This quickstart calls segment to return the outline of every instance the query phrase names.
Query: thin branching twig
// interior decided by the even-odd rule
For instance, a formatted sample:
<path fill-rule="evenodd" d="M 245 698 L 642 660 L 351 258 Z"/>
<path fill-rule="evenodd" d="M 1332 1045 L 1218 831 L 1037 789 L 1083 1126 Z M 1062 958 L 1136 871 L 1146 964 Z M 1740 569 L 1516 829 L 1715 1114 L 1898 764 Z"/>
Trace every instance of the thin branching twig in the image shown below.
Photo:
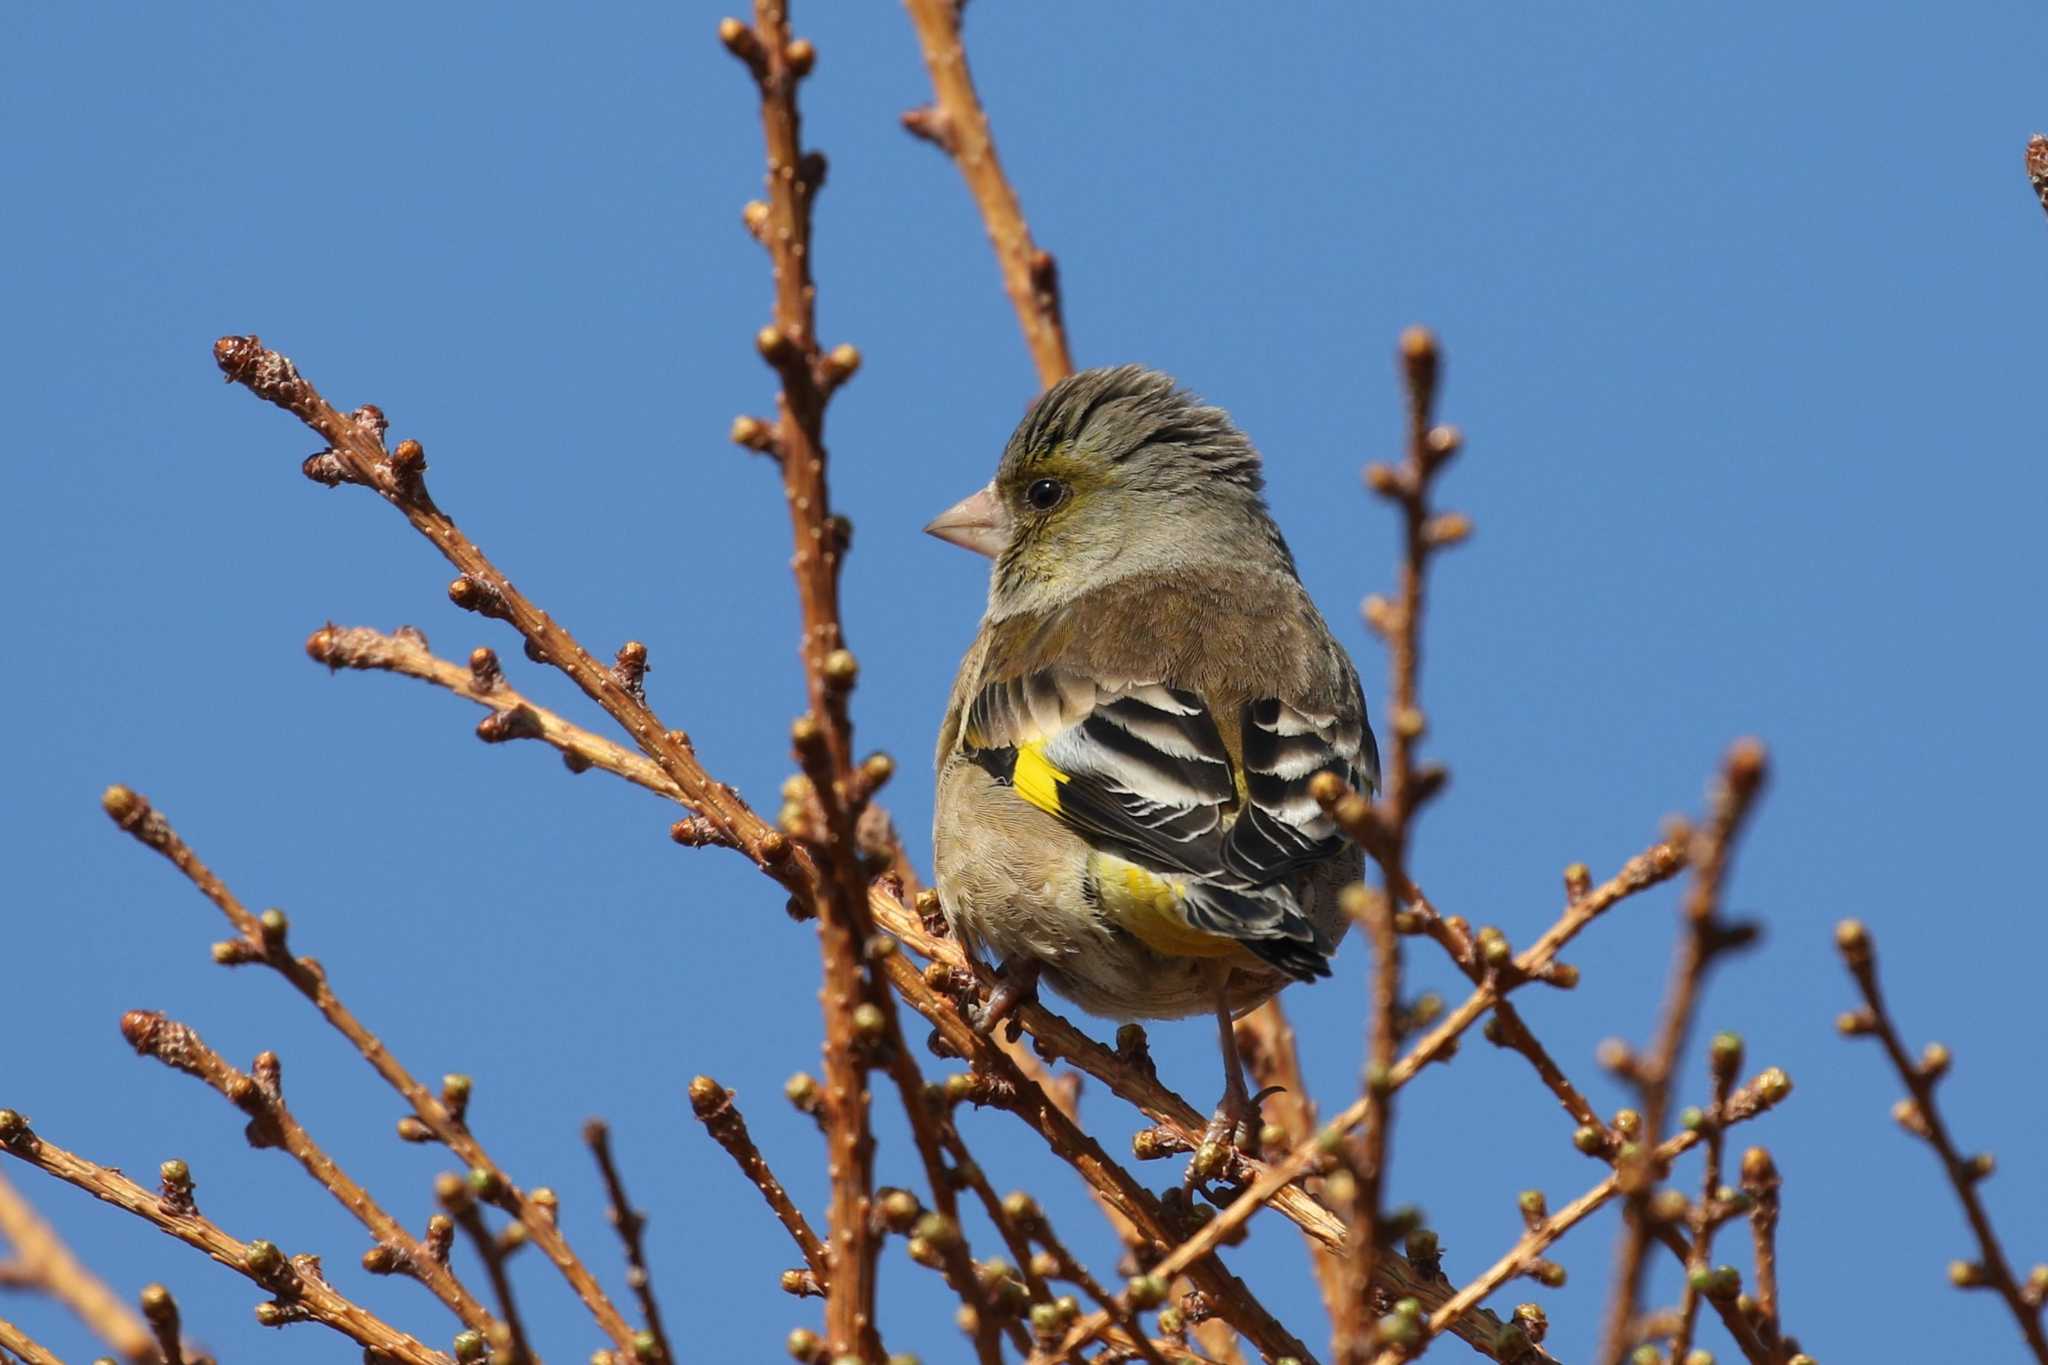
<path fill-rule="evenodd" d="M 619 1235 L 627 1264 L 627 1282 L 640 1305 L 647 1332 L 660 1361 L 676 1361 L 664 1326 L 648 1266 L 644 1244 L 645 1215 L 632 1206 L 611 1149 L 609 1125 L 600 1119 L 590 1119 L 584 1125 L 583 1136 L 597 1166 L 608 1197 L 606 1217 Z"/>
<path fill-rule="evenodd" d="M 277 1149 L 289 1154 L 377 1239 L 364 1264 L 375 1273 L 400 1274 L 417 1280 L 445 1304 L 464 1325 L 489 1337 L 496 1335 L 497 1321 L 444 1265 L 425 1255 L 404 1228 L 308 1134 L 283 1099 L 280 1063 L 273 1052 L 260 1055 L 253 1075 L 229 1065 L 189 1027 L 154 1011 L 131 1011 L 120 1021 L 122 1034 L 137 1052 L 202 1080 L 248 1117 L 245 1135 L 251 1147 Z"/>
<path fill-rule="evenodd" d="M 76 1256 L 54 1230 L 0 1172 L 0 1241 L 12 1246 L 12 1257 L 0 1266 L 0 1282 L 14 1288 L 36 1290 L 65 1306 L 90 1332 L 133 1365 L 157 1360 L 156 1338 L 149 1326 Z"/>
<path fill-rule="evenodd" d="M 417 1081 L 331 989 L 323 968 L 313 958 L 293 955 L 288 942 L 289 922 L 281 910 L 266 910 L 260 917 L 249 912 L 220 878 L 207 867 L 146 798 L 128 788 L 116 785 L 106 791 L 102 804 L 115 823 L 147 847 L 161 854 L 227 917 L 239 936 L 216 944 L 213 957 L 224 965 L 257 964 L 271 968 L 297 989 L 411 1107 L 418 1123 L 465 1162 L 480 1196 L 525 1224 L 529 1236 L 570 1284 L 600 1327 L 621 1351 L 632 1352 L 633 1332 L 556 1226 L 552 1214 L 516 1185 L 470 1132 L 464 1112 Z"/>
<path fill-rule="evenodd" d="M 1909 1055 L 1886 1005 L 1877 971 L 1874 937 L 1860 921 L 1852 919 L 1838 923 L 1834 938 L 1846 966 L 1865 1002 L 1861 1008 L 1839 1016 L 1838 1027 L 1845 1036 L 1874 1036 L 1909 1093 L 1892 1111 L 1899 1125 L 1935 1151 L 1978 1245 L 1977 1258 L 1951 1262 L 1950 1279 L 1959 1288 L 1992 1290 L 2007 1307 L 2034 1359 L 2048 1365 L 2048 1333 L 2043 1333 L 2042 1312 L 2048 1297 L 2048 1266 L 2036 1267 L 2023 1284 L 2014 1274 L 1978 1190 L 1996 1166 L 1989 1153 L 1962 1155 L 1937 1104 L 1936 1087 L 1952 1065 L 1952 1053 L 1941 1043 L 1929 1043 L 1917 1061 Z"/>
<path fill-rule="evenodd" d="M 823 1286 L 830 1281 L 829 1253 L 756 1146 L 730 1093 L 706 1075 L 693 1079 L 688 1092 L 694 1113 L 715 1141 L 731 1156 L 745 1177 L 754 1185 L 792 1238 L 817 1282 Z"/>
<path fill-rule="evenodd" d="M 1716 957 L 1754 941 L 1756 926 L 1722 920 L 1721 906 L 1736 841 L 1766 778 L 1767 760 L 1762 744 L 1746 739 L 1730 749 L 1712 793 L 1706 829 L 1689 834 L 1693 875 L 1682 908 L 1683 926 L 1653 1048 L 1648 1057 L 1629 1057 L 1620 1068 L 1642 1091 L 1641 1132 L 1618 1152 L 1617 1171 L 1628 1202 L 1618 1243 L 1614 1287 L 1606 1314 L 1599 1359 L 1606 1365 L 1618 1365 L 1635 1343 L 1637 1313 L 1653 1225 L 1647 1206 L 1662 1171 L 1654 1155 L 1665 1134 L 1676 1067 L 1692 1025 L 1704 976 Z"/>
<path fill-rule="evenodd" d="M 904 127 L 943 150 L 957 165 L 988 230 L 1006 291 L 1012 303 L 1042 387 L 1049 387 L 1073 371 L 1064 325 L 1055 257 L 1035 245 L 1020 203 L 999 162 L 990 127 L 969 71 L 962 34 L 964 0 L 905 0 L 933 86 L 934 103 L 903 114 Z"/>
<path fill-rule="evenodd" d="M 273 1297 L 258 1306 L 258 1320 L 271 1327 L 302 1320 L 319 1321 L 400 1365 L 448 1365 L 448 1357 L 395 1328 L 330 1287 L 320 1272 L 317 1256 L 287 1256 L 268 1240 L 238 1241 L 198 1211 L 191 1198 L 192 1180 L 183 1161 L 165 1162 L 163 1189 L 153 1194 L 115 1170 L 79 1156 L 41 1137 L 17 1111 L 0 1109 L 0 1152 L 37 1168 L 101 1200 L 121 1207 L 250 1279 Z"/>

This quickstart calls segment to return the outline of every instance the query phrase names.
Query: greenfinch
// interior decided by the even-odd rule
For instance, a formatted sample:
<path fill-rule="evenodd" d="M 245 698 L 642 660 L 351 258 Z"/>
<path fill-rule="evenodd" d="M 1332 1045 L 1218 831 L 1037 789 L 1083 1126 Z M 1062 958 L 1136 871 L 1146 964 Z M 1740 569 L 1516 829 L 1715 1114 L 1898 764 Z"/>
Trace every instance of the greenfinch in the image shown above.
<path fill-rule="evenodd" d="M 1229 1138 L 1255 1123 L 1231 1022 L 1291 982 L 1322 978 L 1346 924 L 1338 892 L 1362 875 L 1362 857 L 1310 795 L 1311 779 L 1327 771 L 1366 793 L 1377 788 L 1380 762 L 1356 671 L 1301 585 L 1292 556 L 1263 499 L 1260 455 L 1226 414 L 1142 366 L 1078 372 L 1042 394 L 1010 437 L 991 482 L 929 523 L 929 533 L 992 559 L 986 614 L 959 670 L 938 738 L 934 846 L 937 893 L 951 931 L 974 951 L 1000 958 L 998 982 L 977 1024 L 989 1030 L 1043 981 L 1089 1013 L 1117 1020 L 1175 1018 L 1214 1012 L 1227 1076 L 1211 1138 Z"/>

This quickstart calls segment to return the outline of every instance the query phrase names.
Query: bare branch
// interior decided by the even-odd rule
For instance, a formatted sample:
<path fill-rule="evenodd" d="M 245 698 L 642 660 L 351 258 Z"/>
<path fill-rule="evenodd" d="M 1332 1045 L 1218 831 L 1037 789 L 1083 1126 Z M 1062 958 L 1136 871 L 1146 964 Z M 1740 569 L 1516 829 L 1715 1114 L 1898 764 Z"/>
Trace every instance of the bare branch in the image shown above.
<path fill-rule="evenodd" d="M 261 917 L 251 914 L 220 878 L 207 867 L 145 798 L 128 788 L 115 785 L 103 795 L 103 806 L 118 825 L 146 846 L 161 854 L 225 914 L 239 936 L 215 946 L 215 959 L 226 965 L 253 963 L 272 968 L 312 1003 L 327 1021 L 351 1043 L 379 1075 L 411 1105 L 415 1117 L 467 1165 L 484 1198 L 521 1221 L 533 1241 L 565 1277 L 603 1331 L 622 1350 L 631 1353 L 633 1332 L 557 1228 L 551 1213 L 513 1183 L 470 1132 L 463 1117 L 417 1081 L 331 990 L 323 968 L 313 958 L 294 956 L 287 945 L 289 922 L 280 910 L 266 910 Z"/>
<path fill-rule="evenodd" d="M 426 488 L 418 442 L 401 442 L 397 451 L 385 451 L 383 414 L 369 405 L 346 417 L 330 405 L 287 357 L 265 347 L 255 336 L 227 336 L 214 344 L 216 362 L 229 379 L 294 415 L 330 443 L 321 458 L 330 459 L 344 481 L 370 487 L 393 505 L 460 573 L 448 590 L 456 605 L 511 624 L 525 640 L 530 656 L 557 667 L 619 722 L 676 785 L 691 808 L 766 871 L 796 891 L 808 879 L 807 859 L 793 858 L 788 839 L 759 818 L 733 790 L 706 774 L 682 732 L 666 730 L 649 708 L 631 672 L 602 664 L 561 626 L 524 596 L 432 500 Z M 409 447 L 414 459 L 399 458 Z"/>
<path fill-rule="evenodd" d="M 65 1306 L 100 1340 L 133 1365 L 157 1361 L 156 1338 L 148 1326 L 123 1302 L 107 1284 L 86 1267 L 28 1201 L 0 1173 L 0 1237 L 13 1246 L 14 1255 L 7 1265 L 9 1282 L 16 1287 L 37 1289 Z"/>
<path fill-rule="evenodd" d="M 961 36 L 962 0 L 905 0 L 933 84 L 935 104 L 904 114 L 905 129 L 935 144 L 956 162 L 987 227 L 1008 295 L 1014 307 L 1042 387 L 1048 387 L 1073 371 L 1063 324 L 1056 264 L 1052 255 L 1034 244 L 1017 196 L 1000 166 L 987 118 L 973 84 Z"/>
<path fill-rule="evenodd" d="M 1511 1250 L 1429 1316 L 1424 1342 L 1442 1333 L 1508 1280 L 1526 1272 L 1537 1257 L 1567 1231 L 1585 1219 L 1625 1187 L 1625 1173 L 1618 1170 L 1557 1212 L 1523 1209 L 1530 1228 Z M 1729 1097 L 1723 1111 L 1725 1124 L 1741 1123 L 1765 1113 L 1790 1094 L 1790 1081 L 1774 1067 L 1762 1073 Z M 1666 1165 L 1703 1139 L 1700 1130 L 1677 1133 L 1650 1155 L 1657 1164 Z M 1402 1353 L 1382 1352 L 1374 1365 L 1397 1365 Z M 1525 1348 L 1512 1339 L 1501 1342 L 1504 1359 Z"/>
<path fill-rule="evenodd" d="M 131 1011 L 121 1021 L 122 1034 L 137 1052 L 202 1080 L 250 1118 L 245 1132 L 251 1147 L 280 1149 L 296 1159 L 307 1173 L 368 1229 L 378 1243 L 369 1257 L 383 1273 L 401 1273 L 418 1280 L 471 1329 L 492 1337 L 496 1324 L 491 1315 L 444 1266 L 424 1254 L 396 1218 L 389 1214 L 312 1139 L 285 1103 L 280 1087 L 266 1086 L 228 1064 L 190 1028 L 155 1011 Z M 279 1074 L 275 1054 L 267 1053 L 270 1075 Z"/>
<path fill-rule="evenodd" d="M 1719 955 L 1753 941 L 1755 928 L 1722 921 L 1719 911 L 1736 841 L 1766 778 L 1767 762 L 1762 744 L 1746 739 L 1732 747 L 1711 793 L 1708 827 L 1690 839 L 1694 873 L 1682 909 L 1684 925 L 1654 1047 L 1649 1057 L 1637 1059 L 1631 1073 L 1642 1092 L 1642 1134 L 1622 1149 L 1617 1167 L 1628 1202 L 1618 1246 L 1615 1287 L 1608 1306 L 1599 1359 L 1606 1365 L 1619 1365 L 1631 1346 L 1651 1232 L 1647 1206 L 1659 1173 L 1650 1155 L 1664 1134 L 1676 1064 L 1690 1030 L 1701 984 L 1710 965 Z"/>
<path fill-rule="evenodd" d="M 2048 137 L 2038 133 L 2031 136 L 2026 146 L 2026 167 L 2030 182 L 2042 205 L 2044 212 L 2048 212 Z"/>
<path fill-rule="evenodd" d="M 63 1361 L 5 1319 L 0 1319 L 0 1348 L 20 1359 L 26 1365 L 64 1365 Z"/>
<path fill-rule="evenodd" d="M 1840 953 L 1865 1002 L 1862 1009 L 1842 1015 L 1837 1025 L 1846 1036 L 1875 1036 L 1909 1094 L 1893 1109 L 1900 1126 L 1929 1145 L 1937 1155 L 1978 1244 L 1978 1259 L 1954 1261 L 1950 1268 L 1951 1282 L 1961 1289 L 1986 1288 L 1993 1290 L 2009 1309 L 2036 1361 L 2048 1362 L 2048 1337 L 2042 1326 L 2043 1299 L 2048 1299 L 2048 1268 L 2037 1268 L 2024 1285 L 2014 1275 L 1977 1188 L 1995 1167 L 1988 1152 L 1965 1157 L 1955 1143 L 1937 1103 L 1936 1087 L 1953 1062 L 1949 1049 L 1940 1043 L 1929 1043 L 1917 1061 L 1908 1054 L 1885 1003 L 1877 971 L 1874 938 L 1861 922 L 1850 918 L 1837 924 L 1835 936 Z"/>
<path fill-rule="evenodd" d="M 821 1286 L 830 1283 L 829 1252 L 779 1181 L 753 1141 L 731 1094 L 708 1076 L 698 1076 L 688 1088 L 693 1111 L 715 1141 L 731 1155 L 745 1177 L 757 1188 L 796 1244 L 812 1274 Z"/>
<path fill-rule="evenodd" d="M 189 1174 L 166 1171 L 166 1192 L 155 1195 L 114 1170 L 76 1155 L 40 1137 L 15 1110 L 0 1110 L 0 1151 L 105 1201 L 121 1207 L 250 1279 L 274 1297 L 258 1307 L 258 1320 L 276 1327 L 298 1320 L 316 1320 L 402 1365 L 448 1365 L 448 1357 L 387 1324 L 330 1287 L 321 1275 L 317 1257 L 301 1255 L 288 1258 L 269 1241 L 240 1242 L 201 1214 L 191 1205 Z"/>
<path fill-rule="evenodd" d="M 591 1119 L 584 1124 L 583 1137 L 598 1167 L 608 1196 L 607 1219 L 618 1233 L 626 1256 L 628 1285 L 639 1302 L 657 1360 L 667 1362 L 676 1360 L 665 1330 L 647 1266 L 643 1236 L 646 1217 L 632 1206 L 612 1153 L 608 1125 L 601 1119 Z"/>

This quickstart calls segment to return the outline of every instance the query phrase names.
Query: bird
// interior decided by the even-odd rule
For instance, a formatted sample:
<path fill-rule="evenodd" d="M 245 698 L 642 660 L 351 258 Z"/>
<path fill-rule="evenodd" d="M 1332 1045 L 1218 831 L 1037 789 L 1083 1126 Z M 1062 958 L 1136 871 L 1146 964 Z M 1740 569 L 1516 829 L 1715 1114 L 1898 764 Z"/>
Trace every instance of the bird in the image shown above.
<path fill-rule="evenodd" d="M 957 674 L 937 739 L 933 838 L 936 891 L 948 929 L 978 957 L 1001 960 L 988 999 L 973 1010 L 985 1035 L 1044 984 L 1092 1015 L 1123 1021 L 1215 1016 L 1225 1072 L 1225 1089 L 1203 1140 L 1243 1148 L 1259 1124 L 1235 1041 L 1233 1021 L 1293 982 L 1323 978 L 1348 922 L 1339 894 L 1363 875 L 1363 859 L 1310 792 L 1324 772 L 1369 795 L 1379 788 L 1379 756 L 1356 669 L 1314 605 L 1264 499 L 1261 455 L 1230 417 L 1155 369 L 1129 365 L 1075 372 L 1033 401 L 1002 452 L 993 480 L 931 521 L 926 532 L 991 559 L 987 608 Z"/>

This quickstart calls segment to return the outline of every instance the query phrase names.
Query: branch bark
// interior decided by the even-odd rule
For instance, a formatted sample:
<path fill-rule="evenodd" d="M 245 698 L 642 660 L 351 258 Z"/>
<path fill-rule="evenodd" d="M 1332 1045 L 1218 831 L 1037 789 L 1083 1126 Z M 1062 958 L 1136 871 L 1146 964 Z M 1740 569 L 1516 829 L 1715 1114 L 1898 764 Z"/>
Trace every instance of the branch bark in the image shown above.
<path fill-rule="evenodd" d="M 13 1246 L 13 1256 L 6 1266 L 13 1286 L 39 1290 L 63 1305 L 99 1339 L 133 1365 L 157 1361 L 156 1340 L 144 1321 L 102 1280 L 76 1258 L 56 1232 L 4 1176 L 0 1174 L 0 1237 Z"/>
<path fill-rule="evenodd" d="M 268 1241 L 241 1242 L 196 1211 L 187 1199 L 151 1193 L 112 1168 L 102 1166 L 44 1140 L 13 1110 L 0 1110 L 0 1151 L 105 1201 L 123 1208 L 241 1274 L 274 1296 L 267 1315 L 259 1308 L 259 1319 L 276 1326 L 303 1318 L 318 1321 L 401 1365 L 449 1365 L 449 1357 L 391 1326 L 330 1287 L 320 1275 L 317 1257 L 287 1257 Z"/>
<path fill-rule="evenodd" d="M 524 1224 L 530 1238 L 571 1285 L 605 1335 L 631 1359 L 633 1331 L 565 1240 L 550 1214 L 516 1185 L 469 1131 L 465 1121 L 411 1075 L 330 988 L 324 970 L 313 958 L 293 956 L 287 945 L 288 922 L 280 910 L 253 916 L 218 876 L 203 863 L 166 820 L 142 795 L 117 785 L 103 795 L 103 806 L 116 824 L 146 846 L 162 855 L 225 915 L 239 936 L 215 947 L 215 957 L 225 965 L 255 963 L 270 967 L 308 999 L 329 1023 L 349 1041 L 379 1075 L 410 1104 L 418 1120 L 469 1167 L 473 1180 L 489 1192 L 487 1199 Z"/>
<path fill-rule="evenodd" d="M 934 89 L 934 104 L 902 115 L 905 129 L 935 144 L 955 162 L 987 227 L 1006 291 L 1015 310 L 1042 387 L 1049 387 L 1073 371 L 1065 332 L 1055 259 L 1034 244 L 1017 196 L 1001 167 L 986 114 L 971 79 L 961 34 L 964 0 L 905 0 Z"/>

